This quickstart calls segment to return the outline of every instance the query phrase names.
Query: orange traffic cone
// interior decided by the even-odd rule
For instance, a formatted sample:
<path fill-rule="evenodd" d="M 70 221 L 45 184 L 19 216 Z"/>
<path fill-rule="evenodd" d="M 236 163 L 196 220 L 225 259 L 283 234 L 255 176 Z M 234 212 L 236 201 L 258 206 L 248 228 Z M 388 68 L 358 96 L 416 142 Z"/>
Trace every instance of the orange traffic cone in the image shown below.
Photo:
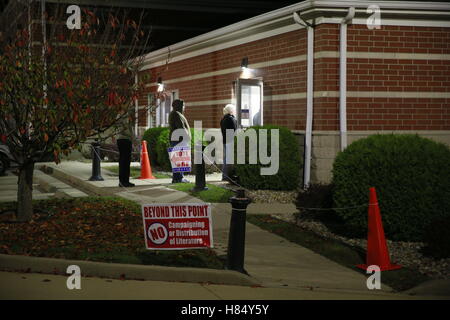
<path fill-rule="evenodd" d="M 141 162 L 141 175 L 138 179 L 157 179 L 152 175 L 152 171 L 148 155 L 147 146 L 147 141 L 143 140 L 142 143 Z"/>
<path fill-rule="evenodd" d="M 390 259 L 386 241 L 379 208 L 375 188 L 370 188 L 370 193 L 368 213 L 368 230 L 367 253 L 366 264 L 358 265 L 356 267 L 367 270 L 368 266 L 375 265 L 379 267 L 381 271 L 400 269 L 401 266 L 390 263 Z"/>

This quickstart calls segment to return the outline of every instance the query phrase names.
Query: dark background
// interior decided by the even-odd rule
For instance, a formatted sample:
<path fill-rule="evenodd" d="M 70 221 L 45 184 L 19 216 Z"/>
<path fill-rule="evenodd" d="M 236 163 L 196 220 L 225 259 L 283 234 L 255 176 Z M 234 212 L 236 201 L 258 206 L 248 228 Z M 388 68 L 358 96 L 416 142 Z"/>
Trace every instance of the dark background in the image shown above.
<path fill-rule="evenodd" d="M 61 3 L 65 5 L 76 4 L 81 6 L 82 8 L 101 7 L 107 8 L 112 6 L 116 7 L 131 8 L 137 12 L 141 12 L 143 8 L 148 13 L 144 24 L 152 31 L 150 52 L 208 32 L 246 19 L 303 1 L 303 0 L 193 0 L 44 0 L 48 3 Z M 0 16 L 8 2 L 17 1 L 25 2 L 29 0 L 0 0 Z M 384 0 L 372 1 L 378 4 Z M 449 2 L 450 0 L 440 0 L 440 2 Z M 42 0 L 33 0 L 39 2 Z"/>
<path fill-rule="evenodd" d="M 147 14 L 144 24 L 152 30 L 151 39 L 151 51 L 158 49 L 231 24 L 240 21 L 293 4 L 301 2 L 303 0 L 281 0 L 277 1 L 263 0 L 46 0 L 46 3 L 78 4 L 83 8 L 96 7 L 117 7 L 132 8 L 139 12 L 144 8 Z M 28 0 L 0 0 L 0 14 L 8 3 L 12 1 L 21 1 L 25 2 Z"/>

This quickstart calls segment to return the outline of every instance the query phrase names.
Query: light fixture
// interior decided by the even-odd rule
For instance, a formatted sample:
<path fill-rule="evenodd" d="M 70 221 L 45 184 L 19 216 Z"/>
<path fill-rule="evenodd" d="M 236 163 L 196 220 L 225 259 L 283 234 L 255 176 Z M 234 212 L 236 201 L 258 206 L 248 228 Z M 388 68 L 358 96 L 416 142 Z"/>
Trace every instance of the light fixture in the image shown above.
<path fill-rule="evenodd" d="M 241 62 L 241 67 L 242 71 L 240 77 L 242 79 L 248 79 L 252 78 L 253 74 L 253 70 L 248 67 L 248 57 L 244 57 Z"/>
<path fill-rule="evenodd" d="M 162 81 L 162 78 L 160 77 L 158 77 L 157 82 L 158 86 L 157 91 L 159 92 L 163 92 L 164 90 L 164 85 Z"/>
<path fill-rule="evenodd" d="M 241 62 L 241 66 L 242 70 L 244 70 L 248 68 L 248 57 L 244 57 Z"/>

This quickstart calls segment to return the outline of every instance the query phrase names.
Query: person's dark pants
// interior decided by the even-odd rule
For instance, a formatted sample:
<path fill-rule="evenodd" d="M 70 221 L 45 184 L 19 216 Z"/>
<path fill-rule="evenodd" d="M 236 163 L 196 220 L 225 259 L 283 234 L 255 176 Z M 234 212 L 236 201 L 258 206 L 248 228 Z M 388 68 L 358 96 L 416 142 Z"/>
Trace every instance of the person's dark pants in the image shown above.
<path fill-rule="evenodd" d="M 118 147 L 119 151 L 119 182 L 122 184 L 127 184 L 129 183 L 130 171 L 131 155 L 132 149 L 132 144 L 131 140 L 127 139 L 118 139 L 117 142 Z"/>
<path fill-rule="evenodd" d="M 222 180 L 224 180 L 229 181 L 230 177 L 229 176 L 231 170 L 231 165 L 227 163 L 227 154 L 231 152 L 231 148 L 234 146 L 230 143 L 231 144 L 225 144 L 224 142 L 223 147 L 223 157 L 222 176 Z"/>
<path fill-rule="evenodd" d="M 183 181 L 184 176 L 182 172 L 173 172 L 172 184 L 173 183 L 178 183 Z M 172 147 L 176 146 L 179 142 L 177 141 L 171 141 L 170 144 L 171 148 Z"/>

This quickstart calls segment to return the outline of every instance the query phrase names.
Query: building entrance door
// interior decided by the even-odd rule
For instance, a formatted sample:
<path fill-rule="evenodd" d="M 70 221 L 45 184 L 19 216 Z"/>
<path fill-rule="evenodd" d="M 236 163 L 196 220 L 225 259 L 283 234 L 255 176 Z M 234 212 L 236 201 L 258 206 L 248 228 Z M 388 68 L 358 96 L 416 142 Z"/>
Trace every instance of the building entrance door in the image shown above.
<path fill-rule="evenodd" d="M 238 79 L 236 82 L 236 101 L 237 105 L 236 107 L 237 119 L 239 127 L 244 128 L 259 125 L 263 125 L 263 83 L 261 80 L 251 79 Z"/>

